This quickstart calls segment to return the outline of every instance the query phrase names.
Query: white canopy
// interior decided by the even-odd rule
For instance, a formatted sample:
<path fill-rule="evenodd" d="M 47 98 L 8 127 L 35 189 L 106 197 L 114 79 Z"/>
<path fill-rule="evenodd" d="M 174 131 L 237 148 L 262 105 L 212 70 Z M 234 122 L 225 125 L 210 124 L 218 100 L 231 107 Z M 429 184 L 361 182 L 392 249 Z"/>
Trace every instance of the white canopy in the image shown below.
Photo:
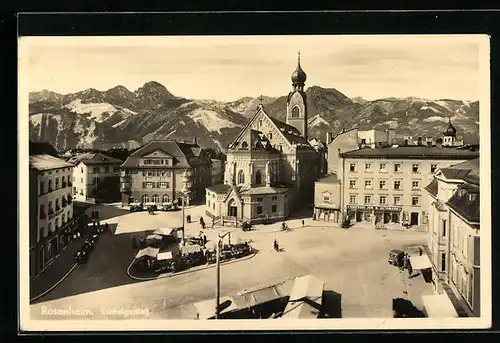
<path fill-rule="evenodd" d="M 449 298 L 446 293 L 441 294 L 423 295 L 422 298 L 428 317 L 441 318 L 459 318 L 454 306 Z"/>
<path fill-rule="evenodd" d="M 145 238 L 148 240 L 162 240 L 163 237 L 161 235 L 153 234 L 154 235 L 149 235 Z"/>
<path fill-rule="evenodd" d="M 153 234 L 157 235 L 161 235 L 168 236 L 173 234 L 176 229 L 172 228 L 158 228 L 154 230 Z"/>
<path fill-rule="evenodd" d="M 144 256 L 148 256 L 150 257 L 157 258 L 158 253 L 160 249 L 158 248 L 148 247 L 138 251 L 138 252 L 136 255 L 136 259 L 140 258 Z"/>
<path fill-rule="evenodd" d="M 432 266 L 431 262 L 426 254 L 422 254 L 424 255 L 414 255 L 410 256 L 410 260 L 411 266 L 414 270 L 422 270 L 430 268 L 432 268 Z"/>
<path fill-rule="evenodd" d="M 157 257 L 158 260 L 168 260 L 173 259 L 173 256 L 171 251 L 166 251 L 168 252 L 163 252 L 158 254 Z"/>

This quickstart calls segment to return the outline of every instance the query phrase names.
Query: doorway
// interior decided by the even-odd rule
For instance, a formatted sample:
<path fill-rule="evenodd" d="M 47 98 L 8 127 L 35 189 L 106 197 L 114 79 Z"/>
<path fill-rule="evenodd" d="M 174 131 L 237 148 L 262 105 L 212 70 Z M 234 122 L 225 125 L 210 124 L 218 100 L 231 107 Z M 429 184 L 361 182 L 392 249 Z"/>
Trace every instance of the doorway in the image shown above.
<path fill-rule="evenodd" d="M 361 222 L 362 220 L 362 214 L 359 210 L 358 212 L 357 210 L 355 218 L 356 220 L 356 222 Z"/>
<path fill-rule="evenodd" d="M 386 224 L 390 222 L 391 220 L 391 214 L 386 212 L 385 212 L 383 216 L 383 223 Z"/>
<path fill-rule="evenodd" d="M 237 217 L 237 207 L 235 203 L 234 199 L 231 199 L 230 203 L 229 201 L 228 212 L 228 216 L 231 217 Z"/>
<path fill-rule="evenodd" d="M 419 221 L 419 213 L 413 212 L 411 214 L 410 221 L 410 225 L 418 225 Z"/>

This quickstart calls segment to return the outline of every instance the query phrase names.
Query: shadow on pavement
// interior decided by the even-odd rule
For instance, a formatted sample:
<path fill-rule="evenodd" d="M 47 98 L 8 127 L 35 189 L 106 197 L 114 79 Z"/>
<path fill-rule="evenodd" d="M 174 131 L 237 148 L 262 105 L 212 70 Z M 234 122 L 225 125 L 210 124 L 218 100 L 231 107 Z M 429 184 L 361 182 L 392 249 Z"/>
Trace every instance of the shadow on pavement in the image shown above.
<path fill-rule="evenodd" d="M 139 282 L 129 277 L 127 273 L 127 269 L 134 258 L 135 254 L 132 243 L 134 236 L 137 240 L 141 237 L 144 236 L 145 232 L 130 233 L 115 235 L 103 233 L 97 242 L 94 250 L 90 253 L 88 262 L 77 266 L 74 271 L 51 292 L 33 303 L 38 303 L 86 293 Z"/>
<path fill-rule="evenodd" d="M 342 309 L 341 305 L 342 295 L 334 291 L 330 290 L 326 290 L 323 292 L 322 309 L 320 313 L 319 318 L 342 318 Z"/>
<path fill-rule="evenodd" d="M 103 221 L 109 219 L 122 216 L 131 213 L 129 210 L 124 209 L 109 205 L 103 204 L 97 204 L 99 205 L 94 205 L 90 207 L 85 210 L 85 214 L 87 214 L 90 218 L 92 210 L 93 211 L 98 211 L 99 215 L 99 220 Z"/>
<path fill-rule="evenodd" d="M 425 314 L 414 306 L 412 302 L 406 299 L 402 298 L 393 298 L 393 308 L 394 318 L 424 318 Z"/>

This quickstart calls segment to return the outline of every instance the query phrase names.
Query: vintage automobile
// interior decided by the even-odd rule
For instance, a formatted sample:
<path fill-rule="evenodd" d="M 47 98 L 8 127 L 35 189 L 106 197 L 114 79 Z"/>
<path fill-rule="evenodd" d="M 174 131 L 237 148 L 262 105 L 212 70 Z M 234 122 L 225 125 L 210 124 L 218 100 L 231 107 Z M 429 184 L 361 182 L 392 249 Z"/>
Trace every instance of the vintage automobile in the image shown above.
<path fill-rule="evenodd" d="M 142 203 L 139 203 L 135 202 L 130 204 L 130 212 L 139 212 L 144 210 L 144 207 Z"/>
<path fill-rule="evenodd" d="M 403 265 L 404 255 L 404 251 L 398 249 L 394 249 L 389 252 L 388 263 L 394 266 L 400 267 Z"/>
<path fill-rule="evenodd" d="M 89 252 L 86 251 L 82 249 L 77 251 L 74 257 L 75 262 L 79 264 L 84 264 L 88 262 L 88 260 Z"/>

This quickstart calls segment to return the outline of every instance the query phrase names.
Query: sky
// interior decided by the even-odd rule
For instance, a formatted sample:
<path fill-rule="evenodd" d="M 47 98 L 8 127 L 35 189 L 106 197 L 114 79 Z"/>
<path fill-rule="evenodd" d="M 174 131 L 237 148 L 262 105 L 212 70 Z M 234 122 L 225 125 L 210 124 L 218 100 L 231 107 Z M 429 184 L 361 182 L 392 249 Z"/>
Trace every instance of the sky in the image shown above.
<path fill-rule="evenodd" d="M 371 100 L 387 97 L 404 97 L 411 96 L 433 99 L 479 100 L 480 96 L 480 56 L 484 56 L 480 47 L 487 37 L 476 35 L 399 36 L 235 36 L 147 37 L 21 37 L 19 45 L 20 71 L 27 90 L 38 91 L 45 89 L 64 94 L 91 88 L 106 90 L 120 84 L 133 91 L 148 81 L 156 81 L 164 85 L 174 95 L 188 98 L 232 101 L 245 96 L 281 96 L 287 94 L 291 87 L 290 77 L 297 64 L 297 55 L 300 50 L 302 68 L 307 74 L 306 88 L 314 85 L 338 90 L 351 98 L 358 96 Z"/>

